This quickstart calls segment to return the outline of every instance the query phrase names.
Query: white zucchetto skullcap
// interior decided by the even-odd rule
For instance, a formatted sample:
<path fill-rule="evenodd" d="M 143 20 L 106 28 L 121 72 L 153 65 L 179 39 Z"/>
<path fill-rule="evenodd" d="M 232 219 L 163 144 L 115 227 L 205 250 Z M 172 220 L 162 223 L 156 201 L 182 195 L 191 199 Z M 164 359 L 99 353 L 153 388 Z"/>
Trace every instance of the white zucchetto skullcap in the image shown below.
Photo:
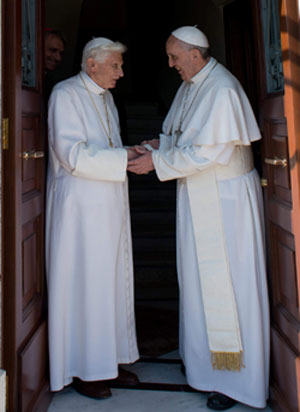
<path fill-rule="evenodd" d="M 208 48 L 209 46 L 208 40 L 205 34 L 201 31 L 195 27 L 191 26 L 183 26 L 173 31 L 171 34 L 178 39 L 186 43 L 197 46 L 205 48 Z"/>

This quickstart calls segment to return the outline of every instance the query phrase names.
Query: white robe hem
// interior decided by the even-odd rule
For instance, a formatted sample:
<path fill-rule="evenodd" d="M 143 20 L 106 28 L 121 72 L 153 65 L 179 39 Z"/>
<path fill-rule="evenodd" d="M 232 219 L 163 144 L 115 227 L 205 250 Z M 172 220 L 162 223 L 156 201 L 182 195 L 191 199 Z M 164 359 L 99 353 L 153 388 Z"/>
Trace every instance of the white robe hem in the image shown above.
<path fill-rule="evenodd" d="M 188 385 L 195 389 L 199 391 L 216 392 L 221 393 L 239 402 L 248 406 L 262 409 L 266 407 L 267 405 L 267 398 L 264 402 L 254 401 L 253 399 L 249 399 L 248 397 L 241 396 L 241 395 L 235 392 L 231 391 L 226 388 L 210 386 L 204 384 L 202 385 L 198 383 L 194 383 L 190 381 L 187 378 L 188 384 Z"/>
<path fill-rule="evenodd" d="M 92 381 L 108 380 L 117 378 L 118 374 L 117 369 L 113 372 L 112 372 L 102 375 L 97 374 L 97 375 L 83 375 L 77 372 L 69 373 L 68 374 L 69 377 L 64 379 L 64 384 L 62 385 L 51 385 L 51 390 L 52 392 L 56 392 L 60 391 L 66 386 L 70 385 L 75 377 L 87 382 Z M 118 361 L 118 365 L 121 364 L 131 364 L 135 362 L 139 359 L 139 356 L 129 360 L 128 359 L 124 360 L 123 359 Z"/>

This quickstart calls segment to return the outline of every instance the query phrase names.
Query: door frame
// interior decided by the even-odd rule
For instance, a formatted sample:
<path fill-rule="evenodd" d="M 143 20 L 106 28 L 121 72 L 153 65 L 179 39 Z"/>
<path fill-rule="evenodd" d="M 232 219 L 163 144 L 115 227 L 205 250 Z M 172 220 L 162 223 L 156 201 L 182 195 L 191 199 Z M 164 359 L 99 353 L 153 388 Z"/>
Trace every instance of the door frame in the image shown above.
<path fill-rule="evenodd" d="M 36 35 L 37 64 L 36 87 L 30 88 L 22 86 L 22 70 L 21 66 L 22 54 L 22 0 L 2 0 L 3 27 L 2 32 L 6 42 L 2 44 L 2 89 L 3 117 L 9 118 L 8 149 L 2 151 L 2 242 L 1 258 L 2 262 L 2 305 L 3 311 L 2 322 L 2 347 L 3 365 L 8 377 L 7 394 L 8 410 L 46 410 L 51 398 L 49 390 L 49 382 L 41 380 L 40 371 L 41 366 L 34 363 L 35 368 L 28 376 L 28 381 L 24 382 L 24 377 L 30 370 L 30 361 L 36 362 L 38 356 L 42 359 L 42 354 L 35 348 L 44 348 L 47 344 L 47 324 L 42 313 L 43 308 L 42 297 L 35 299 L 37 294 L 33 295 L 32 301 L 27 301 L 25 306 L 23 293 L 27 293 L 28 288 L 36 287 L 38 292 L 39 285 L 27 285 L 28 280 L 35 281 L 35 275 L 39 268 L 44 266 L 42 260 L 33 266 L 31 279 L 26 271 L 26 263 L 34 260 L 36 255 L 28 255 L 24 238 L 24 225 L 36 216 L 43 201 L 38 204 L 37 195 L 39 188 L 36 182 L 44 181 L 43 173 L 35 172 L 42 169 L 41 163 L 37 166 L 30 162 L 41 162 L 41 160 L 23 160 L 22 152 L 27 149 L 26 144 L 34 138 L 43 139 L 44 112 L 41 97 L 43 86 L 43 50 L 44 0 L 36 0 L 36 18 L 38 23 Z M 31 191 L 24 193 L 24 182 L 32 170 L 40 176 L 34 175 Z M 33 125 L 34 129 L 26 129 L 26 139 L 24 133 L 24 121 Z M 26 242 L 33 235 L 28 231 Z M 40 199 L 44 199 L 44 193 L 41 188 Z M 42 150 L 38 146 L 34 150 Z M 36 219 L 32 225 L 36 224 Z"/>
<path fill-rule="evenodd" d="M 21 160 L 15 162 L 14 156 L 16 140 L 13 136 L 20 135 L 21 131 L 20 123 L 17 122 L 17 115 L 21 110 L 21 95 L 17 92 L 21 90 L 21 68 L 19 62 L 21 58 L 21 48 L 16 46 L 21 40 L 21 14 L 17 15 L 17 6 L 16 1 L 3 0 L 2 9 L 3 13 L 6 17 L 3 23 L 3 35 L 6 39 L 6 48 L 3 44 L 3 69 L 2 73 L 3 77 L 5 72 L 5 81 L 2 82 L 3 116 L 9 119 L 9 130 L 8 134 L 9 150 L 2 150 L 2 186 L 3 190 L 2 205 L 2 231 L 2 235 L 3 301 L 3 365 L 9 378 L 10 395 L 8 401 L 9 404 L 16 402 L 17 396 L 17 355 L 13 349 L 16 345 L 16 332 L 13 328 L 9 327 L 11 323 L 15 324 L 17 315 L 16 306 L 16 292 L 14 283 L 7 274 L 12 273 L 16 273 L 20 268 L 21 263 L 18 258 L 20 251 L 15 252 L 17 245 L 17 226 L 22 224 L 15 219 L 16 214 L 15 205 L 21 200 L 17 198 L 20 191 L 20 187 L 16 178 L 17 174 L 21 172 Z M 9 165 L 14 164 L 14 162 L 16 167 L 10 169 Z M 9 54 L 9 50 L 14 51 Z"/>
<path fill-rule="evenodd" d="M 256 51 L 256 58 L 258 74 L 260 81 L 260 104 L 264 105 L 264 109 L 273 111 L 268 119 L 276 119 L 282 112 L 286 121 L 287 134 L 288 138 L 288 163 L 290 167 L 291 207 L 281 218 L 289 229 L 292 235 L 294 246 L 291 246 L 291 254 L 294 250 L 296 284 L 300 285 L 300 229 L 299 225 L 300 211 L 300 142 L 296 135 L 300 133 L 300 105 L 299 84 L 296 83 L 300 76 L 299 56 L 300 52 L 299 7 L 298 0 L 278 0 L 280 20 L 281 43 L 283 62 L 284 86 L 284 91 L 275 93 L 271 96 L 267 95 L 264 48 L 262 44 L 263 37 L 260 12 L 260 0 L 253 1 L 253 15 L 256 32 L 255 36 L 257 40 Z M 284 395 L 276 386 L 274 367 L 274 363 L 271 363 L 271 370 L 274 374 L 270 376 L 270 401 L 275 411 L 291 411 L 290 407 L 286 402 Z M 267 243 L 267 253 L 269 266 L 271 267 L 271 246 Z M 298 364 L 299 358 L 295 358 L 293 365 L 294 370 L 292 374 L 297 375 Z M 300 383 L 299 379 L 295 378 L 295 383 L 296 387 L 291 392 L 297 393 L 300 388 Z M 262 168 L 264 177 L 267 176 L 267 166 L 263 163 Z M 300 397 L 298 393 L 296 401 L 299 409 L 300 405 Z M 274 351 L 276 345 L 276 341 L 272 341 L 271 345 Z M 285 333 L 293 335 L 294 331 L 291 329 Z M 277 100 L 276 105 L 269 102 L 272 100 Z M 272 338 L 276 337 L 275 328 L 273 331 Z M 263 117 L 259 120 L 263 128 Z M 270 295 L 271 303 L 274 296 Z M 269 277 L 273 279 L 273 272 Z M 276 353 L 272 350 L 272 357 Z M 264 160 L 264 156 L 262 156 L 262 163 Z M 271 284 L 270 285 L 270 292 L 272 291 Z M 281 359 L 277 359 L 279 364 Z M 265 190 L 269 190 L 267 186 Z M 299 289 L 297 292 L 299 297 Z M 293 337 L 297 340 L 297 336 Z M 294 20 L 290 17 L 293 16 Z"/>
<path fill-rule="evenodd" d="M 2 77 L 2 64 L 3 60 L 2 56 L 3 48 L 3 42 L 2 44 L 3 35 L 2 28 L 0 34 L 0 91 L 1 95 L 0 102 L 0 119 L 1 123 L 0 132 L 0 149 L 2 153 L 3 137 L 3 118 L 2 114 L 3 100 L 3 95 L 2 90 L 3 86 Z M 6 372 L 0 369 L 0 385 L 2 389 L 0 393 L 0 411 L 2 407 L 4 411 L 6 407 Z M 0 257 L 0 324 L 3 325 L 3 273 L 2 260 Z M 2 236 L 2 221 L 3 223 L 2 214 L 3 209 L 2 205 L 2 201 L 0 201 L 0 253 L 2 254 L 3 247 Z M 2 351 L 3 345 L 3 327 L 0 330 L 0 368 L 3 366 L 3 355 Z M 3 190 L 2 173 L 2 154 L 0 157 L 0 199 L 2 199 Z M 0 0 L 0 16 L 1 26 L 3 29 L 4 19 L 2 7 L 2 0 Z"/>
<path fill-rule="evenodd" d="M 287 121 L 291 174 L 292 202 L 293 206 L 291 220 L 295 241 L 296 259 L 296 264 L 297 272 L 300 276 L 300 181 L 300 140 L 297 136 L 300 132 L 300 82 L 297 86 L 296 80 L 300 78 L 300 46 L 300 27 L 299 23 L 300 5 L 299 1 L 295 0 L 280 0 L 280 11 L 281 19 L 280 23 L 281 31 L 281 41 L 283 53 L 283 62 L 284 80 L 285 84 L 284 89 L 284 110 Z M 285 18 L 285 16 L 298 16 L 298 22 L 293 21 L 289 18 Z"/>
<path fill-rule="evenodd" d="M 1 228 L 2 232 L 1 252 L 2 264 L 1 271 L 2 295 L 1 299 L 2 331 L 2 364 L 7 371 L 9 377 L 14 377 L 9 382 L 9 387 L 17 388 L 16 380 L 18 375 L 16 354 L 12 355 L 11 347 L 16 345 L 16 332 L 10 327 L 12 318 L 16 318 L 17 314 L 15 297 L 16 293 L 15 286 L 4 274 L 9 273 L 16 273 L 21 270 L 21 262 L 18 258 L 20 250 L 16 250 L 18 243 L 18 229 L 21 225 L 15 210 L 15 206 L 19 201 L 20 186 L 16 175 L 21 172 L 21 158 L 17 163 L 13 157 L 17 143 L 11 137 L 9 143 L 14 150 L 2 151 L 1 190 L 4 195 L 1 200 L 2 216 Z M 296 139 L 300 129 L 300 94 L 293 83 L 293 79 L 300 79 L 300 66 L 295 57 L 300 55 L 299 45 L 300 37 L 299 22 L 283 18 L 287 15 L 299 16 L 299 0 L 280 0 L 281 22 L 281 38 L 283 54 L 283 63 L 285 83 L 284 100 L 285 114 L 287 121 L 291 170 L 291 181 L 293 202 L 292 217 L 292 225 L 295 238 L 296 261 L 297 273 L 300 274 L 300 159 L 300 139 Z M 20 0 L 0 0 L 0 5 L 2 12 L 2 33 L 9 33 L 5 40 L 9 42 L 7 47 L 3 47 L 3 35 L 2 39 L 2 80 L 5 72 L 5 81 L 2 81 L 2 117 L 9 117 L 9 137 L 21 134 L 21 128 L 17 121 L 18 115 L 21 111 L 21 85 L 21 72 L 19 62 L 21 58 L 20 44 L 21 34 L 21 17 L 15 7 Z M 16 399 L 18 395 L 15 389 L 11 396 Z M 9 165 L 16 163 L 16 168 L 10 170 Z M 13 215 L 14 219 L 7 219 L 8 214 Z M 16 53 L 9 53 L 9 50 L 16 50 Z"/>

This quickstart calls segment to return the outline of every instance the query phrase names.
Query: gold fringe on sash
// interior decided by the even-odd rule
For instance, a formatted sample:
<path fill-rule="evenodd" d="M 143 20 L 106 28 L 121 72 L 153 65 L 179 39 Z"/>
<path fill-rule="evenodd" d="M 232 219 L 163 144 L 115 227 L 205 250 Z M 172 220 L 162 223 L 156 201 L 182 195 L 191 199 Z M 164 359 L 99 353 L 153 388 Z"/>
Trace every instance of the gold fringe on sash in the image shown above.
<path fill-rule="evenodd" d="M 214 370 L 225 370 L 225 369 L 229 371 L 240 371 L 242 367 L 246 367 L 243 363 L 243 353 L 242 351 L 237 353 L 229 352 L 216 352 L 212 351 L 211 354 L 211 362 Z"/>

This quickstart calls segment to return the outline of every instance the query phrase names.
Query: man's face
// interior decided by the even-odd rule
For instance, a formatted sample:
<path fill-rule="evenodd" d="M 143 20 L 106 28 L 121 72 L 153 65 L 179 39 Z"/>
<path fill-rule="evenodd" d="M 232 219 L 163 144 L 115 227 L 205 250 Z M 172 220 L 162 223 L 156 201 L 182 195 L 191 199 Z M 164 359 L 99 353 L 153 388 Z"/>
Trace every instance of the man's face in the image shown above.
<path fill-rule="evenodd" d="M 171 35 L 167 41 L 166 46 L 166 51 L 168 58 L 169 67 L 174 67 L 178 72 L 183 80 L 188 82 L 199 70 L 195 62 L 193 50 L 187 50 L 183 48 L 179 40 L 172 35 Z"/>
<path fill-rule="evenodd" d="M 112 52 L 105 58 L 104 62 L 99 62 L 93 58 L 87 59 L 88 65 L 88 73 L 91 78 L 102 88 L 107 89 L 114 88 L 118 79 L 124 76 L 123 69 L 122 70 L 123 61 L 122 54 L 118 52 Z"/>
<path fill-rule="evenodd" d="M 45 69 L 48 71 L 54 71 L 61 62 L 64 54 L 64 44 L 62 40 L 58 37 L 54 35 L 50 34 L 46 37 L 45 42 Z"/>

